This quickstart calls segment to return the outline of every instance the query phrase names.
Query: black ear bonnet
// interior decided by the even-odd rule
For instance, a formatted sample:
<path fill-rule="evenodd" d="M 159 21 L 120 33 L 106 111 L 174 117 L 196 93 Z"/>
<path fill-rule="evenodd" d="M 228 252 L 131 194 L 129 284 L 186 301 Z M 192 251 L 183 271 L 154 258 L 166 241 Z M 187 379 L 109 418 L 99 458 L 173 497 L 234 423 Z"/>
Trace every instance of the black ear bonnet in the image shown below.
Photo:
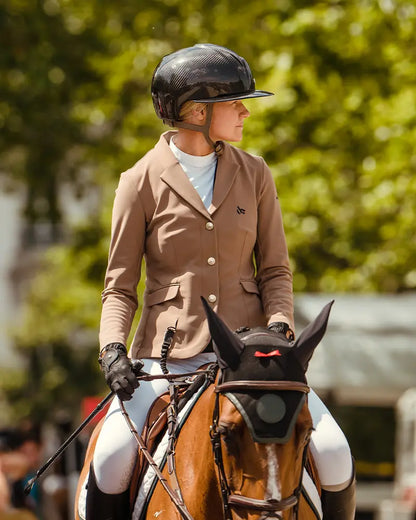
<path fill-rule="evenodd" d="M 213 346 L 221 372 L 221 383 L 248 381 L 246 389 L 225 391 L 223 392 L 236 407 L 242 415 L 255 441 L 261 443 L 286 443 L 290 438 L 298 416 L 306 400 L 305 392 L 295 389 L 300 385 L 292 384 L 292 390 L 282 390 L 274 388 L 257 390 L 249 382 L 261 381 L 302 383 L 306 384 L 305 374 L 314 351 L 325 333 L 333 300 L 326 304 L 317 317 L 304 329 L 295 342 L 290 344 L 280 335 L 265 328 L 243 329 L 233 333 L 212 309 L 206 300 L 200 297 L 206 313 Z"/>
<path fill-rule="evenodd" d="M 291 346 L 277 335 L 265 328 L 257 328 L 235 333 L 244 345 L 238 366 L 233 368 L 227 367 L 222 369 L 222 382 L 247 380 L 252 381 L 294 381 L 306 383 L 304 370 L 294 354 Z M 236 407 L 243 417 L 250 432 L 255 442 L 264 443 L 286 443 L 292 435 L 293 429 L 300 411 L 305 403 L 306 396 L 303 392 L 290 390 L 250 390 L 228 392 L 224 394 Z"/>

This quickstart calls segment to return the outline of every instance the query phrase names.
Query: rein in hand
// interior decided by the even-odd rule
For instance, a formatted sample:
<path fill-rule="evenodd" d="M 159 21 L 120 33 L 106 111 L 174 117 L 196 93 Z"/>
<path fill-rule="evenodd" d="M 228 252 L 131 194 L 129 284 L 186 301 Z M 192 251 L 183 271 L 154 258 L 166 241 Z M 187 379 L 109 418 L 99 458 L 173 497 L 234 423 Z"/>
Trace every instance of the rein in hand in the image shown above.
<path fill-rule="evenodd" d="M 31 491 L 35 483 L 38 479 L 66 449 L 81 432 L 91 421 L 109 402 L 114 397 L 115 392 L 111 391 L 96 407 L 81 424 L 63 443 L 51 457 L 46 462 L 42 467 L 38 469 L 34 477 L 29 480 L 24 489 L 24 492 L 27 496 Z M 151 381 L 159 379 L 165 379 L 171 382 L 172 381 L 183 379 L 184 380 L 198 374 L 210 374 L 210 370 L 201 370 L 196 372 L 189 372 L 178 374 L 157 374 L 153 375 L 142 372 L 137 372 L 137 377 L 138 381 Z"/>

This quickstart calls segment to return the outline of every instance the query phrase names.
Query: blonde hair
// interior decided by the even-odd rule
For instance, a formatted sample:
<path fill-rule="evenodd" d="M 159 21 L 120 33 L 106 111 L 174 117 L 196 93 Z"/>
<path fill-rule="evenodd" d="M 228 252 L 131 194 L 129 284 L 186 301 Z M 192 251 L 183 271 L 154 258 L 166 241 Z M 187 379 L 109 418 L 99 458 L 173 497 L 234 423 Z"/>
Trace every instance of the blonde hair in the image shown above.
<path fill-rule="evenodd" d="M 193 111 L 195 110 L 200 112 L 206 108 L 207 104 L 208 103 L 204 103 L 193 101 L 186 101 L 182 106 L 180 110 L 179 118 L 180 121 L 184 121 L 189 118 L 192 114 Z"/>

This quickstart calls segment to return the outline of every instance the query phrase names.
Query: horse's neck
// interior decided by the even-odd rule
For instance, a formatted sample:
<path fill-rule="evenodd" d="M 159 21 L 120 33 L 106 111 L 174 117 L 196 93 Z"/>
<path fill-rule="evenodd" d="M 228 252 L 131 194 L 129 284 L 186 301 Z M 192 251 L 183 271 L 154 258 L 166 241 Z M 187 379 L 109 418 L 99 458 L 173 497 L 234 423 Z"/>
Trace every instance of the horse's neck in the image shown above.
<path fill-rule="evenodd" d="M 199 505 L 199 509 L 208 511 L 206 518 L 221 518 L 222 512 L 215 504 L 221 503 L 220 494 L 210 437 L 210 429 L 212 422 L 215 398 L 213 384 L 201 396 L 183 427 L 178 439 L 176 450 L 176 458 L 178 474 L 184 484 L 184 492 L 187 496 L 187 502 L 194 501 Z"/>
<path fill-rule="evenodd" d="M 184 465 L 188 465 L 190 460 L 200 469 L 203 461 L 203 468 L 212 468 L 213 473 L 215 474 L 214 462 L 210 438 L 210 428 L 212 424 L 215 397 L 213 384 L 200 396 L 185 424 L 179 436 L 177 448 L 176 450 L 178 463 L 186 461 Z M 191 453 L 197 455 L 194 457 L 190 456 Z M 182 452 L 187 456 L 180 456 Z"/>

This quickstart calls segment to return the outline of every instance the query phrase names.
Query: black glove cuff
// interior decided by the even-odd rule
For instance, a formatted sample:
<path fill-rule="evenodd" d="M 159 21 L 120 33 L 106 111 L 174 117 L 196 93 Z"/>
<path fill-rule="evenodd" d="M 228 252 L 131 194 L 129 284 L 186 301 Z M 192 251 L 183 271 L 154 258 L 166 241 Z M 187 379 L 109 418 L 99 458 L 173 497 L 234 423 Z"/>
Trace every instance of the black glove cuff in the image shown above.
<path fill-rule="evenodd" d="M 268 325 L 268 329 L 276 332 L 284 334 L 288 341 L 294 341 L 295 337 L 294 333 L 287 323 L 283 322 L 273 322 Z"/>
<path fill-rule="evenodd" d="M 102 368 L 103 362 L 109 368 L 120 356 L 127 356 L 127 349 L 123 344 L 119 343 L 110 343 L 101 349 L 98 361 Z"/>

